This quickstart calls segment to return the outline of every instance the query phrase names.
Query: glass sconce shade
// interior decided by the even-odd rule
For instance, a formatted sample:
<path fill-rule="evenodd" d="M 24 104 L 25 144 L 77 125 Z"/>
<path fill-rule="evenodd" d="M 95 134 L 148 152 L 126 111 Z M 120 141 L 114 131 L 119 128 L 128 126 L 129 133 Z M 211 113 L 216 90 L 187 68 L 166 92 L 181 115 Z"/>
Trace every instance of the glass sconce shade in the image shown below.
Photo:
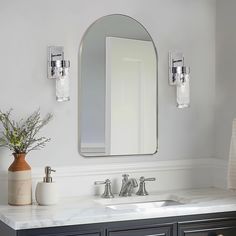
<path fill-rule="evenodd" d="M 53 69 L 53 75 L 55 76 L 56 80 L 56 100 L 60 102 L 64 101 L 68 101 L 70 100 L 69 91 L 69 73 L 68 66 L 70 65 L 66 65 L 65 61 L 55 61 Z"/>
<path fill-rule="evenodd" d="M 68 101 L 70 100 L 69 91 L 69 79 L 68 75 L 64 75 L 56 79 L 56 100 L 60 102 L 64 101 Z"/>
<path fill-rule="evenodd" d="M 177 84 L 176 88 L 177 102 L 177 107 L 180 108 L 185 108 L 189 107 L 190 103 L 190 91 L 189 76 L 190 75 L 186 74 L 182 76 L 184 77 L 183 78 L 181 82 Z"/>

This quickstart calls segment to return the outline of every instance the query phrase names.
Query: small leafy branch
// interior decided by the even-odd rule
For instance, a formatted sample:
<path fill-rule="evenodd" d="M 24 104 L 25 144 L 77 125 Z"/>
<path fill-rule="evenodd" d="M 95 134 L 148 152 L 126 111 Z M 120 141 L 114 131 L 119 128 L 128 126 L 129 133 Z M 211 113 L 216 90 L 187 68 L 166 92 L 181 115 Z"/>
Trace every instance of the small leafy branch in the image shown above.
<path fill-rule="evenodd" d="M 3 130 L 0 137 L 0 147 L 4 147 L 9 149 L 15 153 L 28 153 L 34 150 L 38 150 L 44 147 L 50 140 L 50 138 L 42 137 L 35 137 L 38 133 L 52 118 L 52 114 L 48 114 L 42 120 L 40 117 L 40 111 L 38 110 L 33 113 L 26 119 L 22 119 L 18 122 L 11 119 L 11 115 L 12 109 L 8 110 L 10 111 L 4 112 L 0 111 L 0 123 L 2 124 Z"/>

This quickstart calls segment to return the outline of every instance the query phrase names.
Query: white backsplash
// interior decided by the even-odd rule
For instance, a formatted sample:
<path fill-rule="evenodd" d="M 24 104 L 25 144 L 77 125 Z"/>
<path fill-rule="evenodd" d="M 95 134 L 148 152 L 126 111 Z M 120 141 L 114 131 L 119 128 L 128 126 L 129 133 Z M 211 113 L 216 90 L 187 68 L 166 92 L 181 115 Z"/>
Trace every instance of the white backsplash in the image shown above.
<path fill-rule="evenodd" d="M 132 177 L 139 178 L 140 176 L 151 177 L 155 177 L 156 181 L 146 183 L 147 191 L 152 192 L 175 189 L 201 188 L 214 187 L 226 188 L 226 182 L 227 164 L 225 161 L 212 158 L 207 159 L 185 160 L 168 161 L 148 162 L 130 164 L 121 166 L 116 164 L 112 165 L 94 165 L 90 167 L 84 166 L 79 168 L 75 166 L 60 167 L 56 168 L 57 172 L 53 176 L 53 180 L 57 182 L 60 194 L 60 197 L 81 196 L 97 195 L 102 194 L 105 185 L 98 186 L 94 186 L 94 181 L 100 180 L 102 181 L 108 178 L 112 180 L 112 188 L 114 193 L 118 193 L 121 187 L 122 173 L 128 173 Z M 0 187 L 1 191 L 0 198 L 0 203 L 7 203 L 7 172 L 2 172 L 0 176 Z M 44 169 L 40 167 L 41 168 L 34 168 L 32 172 L 33 180 L 33 199 L 36 185 L 37 182 L 42 180 L 44 173 Z"/>

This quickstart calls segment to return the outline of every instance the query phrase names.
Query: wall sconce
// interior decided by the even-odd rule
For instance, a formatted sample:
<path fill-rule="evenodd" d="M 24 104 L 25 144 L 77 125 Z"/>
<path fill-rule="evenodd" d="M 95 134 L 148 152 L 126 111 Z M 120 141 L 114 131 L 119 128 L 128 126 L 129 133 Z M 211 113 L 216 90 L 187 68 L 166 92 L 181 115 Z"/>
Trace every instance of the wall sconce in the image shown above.
<path fill-rule="evenodd" d="M 60 46 L 52 46 L 48 47 L 48 78 L 51 79 L 55 79 L 56 81 L 56 100 L 60 102 L 64 101 L 68 101 L 70 100 L 69 91 L 69 73 L 70 61 L 68 60 L 64 60 L 64 48 Z"/>
<path fill-rule="evenodd" d="M 184 57 L 183 53 L 177 52 L 173 53 L 169 53 L 169 84 L 172 86 L 176 86 L 177 107 L 180 108 L 185 108 L 189 107 L 190 103 L 190 90 L 189 81 L 190 75 L 189 77 L 190 71 L 190 67 L 186 67 L 184 63 Z"/>

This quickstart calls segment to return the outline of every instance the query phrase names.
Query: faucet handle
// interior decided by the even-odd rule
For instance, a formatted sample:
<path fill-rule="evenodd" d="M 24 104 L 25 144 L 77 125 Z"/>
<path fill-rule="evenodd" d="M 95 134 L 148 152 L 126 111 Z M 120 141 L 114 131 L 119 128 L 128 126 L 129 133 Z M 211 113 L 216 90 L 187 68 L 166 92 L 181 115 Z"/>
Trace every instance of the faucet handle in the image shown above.
<path fill-rule="evenodd" d="M 143 176 L 141 176 L 139 180 L 140 182 L 139 190 L 137 191 L 136 195 L 143 196 L 148 195 L 148 192 L 146 190 L 145 181 L 154 181 L 157 179 L 153 177 L 154 178 L 146 178 Z"/>
<path fill-rule="evenodd" d="M 95 180 L 94 185 L 99 185 L 106 184 L 106 181 L 96 181 Z"/>
<path fill-rule="evenodd" d="M 150 181 L 154 181 L 157 179 L 154 177 L 150 178 L 146 178 L 143 176 L 141 177 L 140 178 L 140 182 Z"/>
<path fill-rule="evenodd" d="M 100 196 L 103 198 L 114 198 L 114 196 L 111 189 L 111 181 L 108 179 L 104 180 L 106 181 L 95 181 L 94 184 L 96 185 L 100 185 L 105 184 L 105 188 L 104 193 Z"/>

